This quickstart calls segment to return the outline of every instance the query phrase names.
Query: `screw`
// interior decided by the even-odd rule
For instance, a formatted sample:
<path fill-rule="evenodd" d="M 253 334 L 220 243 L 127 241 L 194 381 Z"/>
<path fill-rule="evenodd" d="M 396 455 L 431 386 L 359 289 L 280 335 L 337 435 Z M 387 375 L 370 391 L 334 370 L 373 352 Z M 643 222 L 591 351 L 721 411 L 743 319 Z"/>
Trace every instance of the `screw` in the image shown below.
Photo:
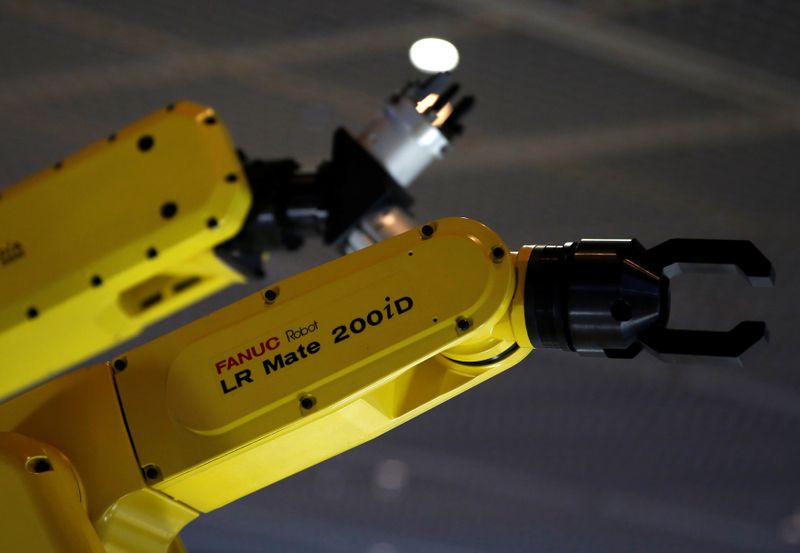
<path fill-rule="evenodd" d="M 506 252 L 503 247 L 499 246 L 494 246 L 491 251 L 491 255 L 495 263 L 501 262 L 504 257 Z"/>
<path fill-rule="evenodd" d="M 26 467 L 29 472 L 36 474 L 40 474 L 46 472 L 52 471 L 53 468 L 49 460 L 46 456 L 35 456 L 27 459 L 26 463 Z"/>
<path fill-rule="evenodd" d="M 154 138 L 150 135 L 142 135 L 137 142 L 138 149 L 142 152 L 147 152 L 153 147 L 154 143 Z"/>
<path fill-rule="evenodd" d="M 273 289 L 269 289 L 265 291 L 263 295 L 266 302 L 268 303 L 272 303 L 277 299 L 279 292 L 277 288 Z"/>
<path fill-rule="evenodd" d="M 153 464 L 147 464 L 142 467 L 142 471 L 144 476 L 148 481 L 153 482 L 158 481 L 162 479 L 162 474 L 160 469 L 157 465 Z"/>
<path fill-rule="evenodd" d="M 632 317 L 632 311 L 631 307 L 629 303 L 623 299 L 616 299 L 611 306 L 610 311 L 613 318 L 618 321 L 621 322 L 629 321 Z"/>
<path fill-rule="evenodd" d="M 174 217 L 178 211 L 178 207 L 176 203 L 171 201 L 163 204 L 160 210 L 161 216 L 165 219 L 170 219 Z"/>
<path fill-rule="evenodd" d="M 456 321 L 456 326 L 458 330 L 458 331 L 463 332 L 467 330 L 471 327 L 471 323 L 468 319 L 463 317 L 459 317 Z"/>
<path fill-rule="evenodd" d="M 126 357 L 121 357 L 114 360 L 112 364 L 113 368 L 114 368 L 115 372 L 120 372 L 126 369 L 128 364 Z"/>
<path fill-rule="evenodd" d="M 312 409 L 316 404 L 316 399 L 313 395 L 305 394 L 300 399 L 300 405 L 303 410 L 307 411 Z"/>
<path fill-rule="evenodd" d="M 423 238 L 424 239 L 430 238 L 434 233 L 435 231 L 435 227 L 430 224 L 426 224 L 421 227 L 420 231 Z"/>

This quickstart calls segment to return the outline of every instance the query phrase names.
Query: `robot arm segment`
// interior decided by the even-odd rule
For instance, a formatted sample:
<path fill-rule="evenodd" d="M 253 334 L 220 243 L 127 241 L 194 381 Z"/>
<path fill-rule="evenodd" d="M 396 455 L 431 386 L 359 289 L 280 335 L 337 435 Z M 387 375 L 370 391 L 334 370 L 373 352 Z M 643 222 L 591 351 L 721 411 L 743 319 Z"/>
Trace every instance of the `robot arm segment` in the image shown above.
<path fill-rule="evenodd" d="M 240 280 L 241 276 L 214 256 L 211 248 L 238 233 L 252 200 L 229 136 L 210 109 L 190 102 L 182 102 L 150 116 L 9 189 L 0 203 L 0 243 L 14 244 L 14 255 L 4 258 L 0 271 L 0 349 L 5 355 L 0 384 L 0 400 L 137 334 L 144 326 Z"/>
<path fill-rule="evenodd" d="M 513 360 L 481 366 L 464 365 L 436 354 L 462 347 L 455 355 L 479 355 L 481 350 L 506 349 L 515 341 L 508 315 L 516 285 L 513 255 L 496 256 L 498 251 L 508 252 L 499 237 L 481 224 L 467 219 L 444 219 L 295 276 L 126 354 L 126 369 L 116 374 L 117 389 L 140 464 L 159 466 L 159 479 L 153 487 L 201 511 L 211 510 L 376 436 L 484 380 L 521 359 L 531 348 L 520 350 Z"/>
<path fill-rule="evenodd" d="M 695 255 L 689 242 L 686 256 L 664 254 L 666 246 L 646 252 L 635 240 L 582 241 L 561 246 L 527 246 L 510 253 L 498 235 L 474 220 L 453 218 L 433 222 L 288 279 L 136 349 L 110 363 L 76 371 L 0 405 L 0 429 L 58 448 L 73 464 L 86 490 L 86 508 L 103 542 L 125 550 L 165 551 L 181 527 L 200 512 L 207 512 L 384 433 L 518 363 L 537 346 L 612 354 L 644 341 L 665 326 L 669 304 L 667 275 L 677 260 L 735 264 L 757 281 L 770 282 L 771 265 L 752 245 L 733 244 L 733 256 Z M 81 426 L 63 419 L 64 405 L 80 411 Z M 713 252 L 724 243 L 700 244 Z M 706 355 L 726 355 L 724 350 L 706 350 Z"/>
<path fill-rule="evenodd" d="M 300 174 L 294 161 L 263 162 L 240 159 L 221 121 L 211 109 L 188 101 L 172 104 L 7 190 L 0 202 L 0 351 L 8 352 L 0 379 L 0 401 L 137 335 L 145 327 L 247 277 L 264 277 L 263 265 L 270 249 L 301 246 L 304 233 L 316 232 L 348 251 L 410 228 L 405 209 L 412 201 L 404 186 L 442 153 L 442 149 L 461 131 L 459 120 L 468 105 L 453 111 L 450 103 L 399 119 L 391 115 L 418 95 L 437 95 L 450 84 L 445 74 L 412 85 L 391 100 L 383 117 L 358 141 L 341 128 L 335 134 L 332 160 L 322 164 L 315 175 Z M 419 132 L 435 138 L 436 150 L 421 147 Z M 409 170 L 396 182 L 403 163 Z M 380 226 L 381 232 L 363 234 Z"/>

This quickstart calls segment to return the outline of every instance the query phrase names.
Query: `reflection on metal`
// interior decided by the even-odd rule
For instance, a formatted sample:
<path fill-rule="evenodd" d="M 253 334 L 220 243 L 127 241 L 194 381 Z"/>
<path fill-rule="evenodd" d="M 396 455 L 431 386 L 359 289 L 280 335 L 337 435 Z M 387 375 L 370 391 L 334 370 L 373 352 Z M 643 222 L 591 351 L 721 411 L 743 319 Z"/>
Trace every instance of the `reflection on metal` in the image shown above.
<path fill-rule="evenodd" d="M 384 117 L 378 120 L 359 137 L 359 141 L 375 158 L 379 160 L 393 178 L 402 186 L 407 186 L 429 165 L 435 160 L 441 157 L 445 148 L 449 142 L 439 129 L 432 126 L 429 120 L 421 115 L 410 101 L 404 98 L 396 103 L 387 105 L 384 111 Z"/>
<path fill-rule="evenodd" d="M 358 227 L 353 230 L 346 241 L 345 248 L 346 253 L 362 249 L 376 243 L 408 231 L 415 227 L 416 223 L 405 211 L 398 207 L 394 207 L 367 215 Z"/>
<path fill-rule="evenodd" d="M 475 98 L 463 95 L 457 102 L 455 98 L 460 88 L 458 83 L 452 83 L 449 74 L 442 73 L 431 77 L 424 81 L 410 83 L 386 104 L 382 117 L 373 122 L 358 138 L 363 147 L 375 157 L 398 184 L 406 187 L 426 168 L 435 160 L 441 158 L 451 141 L 462 132 L 461 119 L 472 107 Z M 454 107 L 450 100 L 456 102 Z"/>
<path fill-rule="evenodd" d="M 439 95 L 435 93 L 430 93 L 417 103 L 416 108 L 417 112 L 421 114 L 434 105 L 438 99 Z"/>
<path fill-rule="evenodd" d="M 433 122 L 432 125 L 438 128 L 442 126 L 445 122 L 451 115 L 453 111 L 453 106 L 449 102 L 441 108 L 437 114 L 436 118 Z"/>

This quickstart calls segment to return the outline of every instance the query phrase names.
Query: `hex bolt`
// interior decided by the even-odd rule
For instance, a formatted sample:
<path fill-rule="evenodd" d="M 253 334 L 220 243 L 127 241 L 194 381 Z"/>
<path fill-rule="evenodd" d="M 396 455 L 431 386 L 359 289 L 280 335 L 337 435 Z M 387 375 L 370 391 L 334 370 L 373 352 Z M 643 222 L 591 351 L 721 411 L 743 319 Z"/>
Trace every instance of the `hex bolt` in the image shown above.
<path fill-rule="evenodd" d="M 270 304 L 275 302 L 279 294 L 278 287 L 273 289 L 269 289 L 264 292 L 263 296 L 266 303 Z"/>
<path fill-rule="evenodd" d="M 501 263 L 504 258 L 506 253 L 504 248 L 500 246 L 496 246 L 491 249 L 491 257 L 495 263 Z"/>
<path fill-rule="evenodd" d="M 174 201 L 165 202 L 161 207 L 160 212 L 162 218 L 167 219 L 171 219 L 177 214 L 178 210 L 178 206 Z"/>
<path fill-rule="evenodd" d="M 155 141 L 152 135 L 143 135 L 138 139 L 137 144 L 138 149 L 142 152 L 147 152 L 153 148 Z"/>
<path fill-rule="evenodd" d="M 46 472 L 52 471 L 53 469 L 52 465 L 48 457 L 43 455 L 28 458 L 26 462 L 26 469 L 30 472 L 36 474 L 40 474 Z"/>
<path fill-rule="evenodd" d="M 316 398 L 312 395 L 308 394 L 303 394 L 300 399 L 300 405 L 302 410 L 307 411 L 311 410 L 315 407 L 317 402 Z"/>
<path fill-rule="evenodd" d="M 115 359 L 112 363 L 113 371 L 118 373 L 124 371 L 127 367 L 128 363 L 126 357 L 122 357 Z"/>
<path fill-rule="evenodd" d="M 145 478 L 149 482 L 156 482 L 162 480 L 162 475 L 160 467 L 154 464 L 147 464 L 142 467 L 142 472 Z"/>
<path fill-rule="evenodd" d="M 465 332 L 470 328 L 472 324 L 469 319 L 462 317 L 456 318 L 456 327 L 459 332 Z"/>

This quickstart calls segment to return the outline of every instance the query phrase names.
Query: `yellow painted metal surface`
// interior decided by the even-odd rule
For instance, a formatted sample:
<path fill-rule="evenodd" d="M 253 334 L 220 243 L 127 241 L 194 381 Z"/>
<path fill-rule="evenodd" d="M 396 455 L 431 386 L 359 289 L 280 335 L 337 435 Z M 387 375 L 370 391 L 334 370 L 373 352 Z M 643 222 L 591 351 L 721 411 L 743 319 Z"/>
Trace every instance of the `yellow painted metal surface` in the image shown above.
<path fill-rule="evenodd" d="M 467 355 L 471 360 L 493 358 L 497 350 L 515 344 L 510 310 L 517 284 L 514 254 L 495 260 L 491 250 L 504 244 L 494 232 L 473 220 L 453 218 L 436 221 L 433 236 L 425 237 L 418 229 L 285 280 L 272 288 L 274 300 L 258 293 L 126 354 L 128 368 L 115 376 L 120 398 L 140 463 L 158 466 L 162 477 L 153 487 L 202 512 L 211 510 L 377 436 L 503 370 L 532 350 L 522 346 L 511 359 L 482 366 L 459 364 L 457 357 Z"/>
<path fill-rule="evenodd" d="M 377 436 L 510 367 L 532 351 L 525 334 L 522 296 L 526 250 L 511 254 L 493 231 L 469 219 L 444 219 L 431 224 L 431 237 L 418 229 L 288 279 L 125 354 L 126 366 L 97 365 L 73 371 L 0 404 L 0 482 L 5 486 L 0 501 L 8 527 L 5 537 L 12 551 L 96 551 L 146 553 L 181 553 L 179 531 L 202 511 L 209 511 Z M 31 488 L 20 460 L 41 454 L 58 459 L 58 487 Z M 55 529 L 52 537 L 28 538 L 41 524 Z M 91 544 L 82 550 L 75 539 Z"/>
<path fill-rule="evenodd" d="M 0 405 L 0 459 L 20 457 L 5 436 L 16 436 L 25 443 L 34 443 L 42 451 L 54 450 L 70 469 L 69 476 L 80 508 L 76 511 L 72 501 L 57 495 L 58 488 L 44 488 L 32 497 L 41 504 L 37 510 L 18 508 L 29 503 L 31 476 L 19 470 L 23 463 L 15 461 L 16 473 L 9 474 L 1 467 L 8 464 L 0 460 L 0 512 L 16 514 L 14 518 L 0 517 L 2 521 L 13 520 L 9 527 L 0 533 L 13 547 L 0 547 L 0 551 L 92 551 L 87 548 L 70 549 L 73 539 L 62 535 L 67 527 L 79 529 L 82 537 L 87 531 L 108 552 L 173 553 L 182 549 L 176 535 L 183 526 L 199 515 L 196 511 L 147 486 L 132 446 L 116 394 L 111 368 L 105 365 L 98 365 L 64 375 Z M 44 535 L 54 549 L 39 548 L 43 542 L 30 536 L 52 526 L 53 536 Z M 17 472 L 24 477 L 25 489 L 14 483 Z"/>
<path fill-rule="evenodd" d="M 250 207 L 251 196 L 235 151 L 226 130 L 209 108 L 186 101 L 151 115 L 102 142 L 93 145 L 5 191 L 0 199 L 0 349 L 3 353 L 3 365 L 0 369 L 0 400 L 53 375 L 138 333 L 144 326 L 241 279 L 239 275 L 213 256 L 210 249 L 237 233 Z"/>
<path fill-rule="evenodd" d="M 15 432 L 56 447 L 67 456 L 79 475 L 87 491 L 86 508 L 89 518 L 93 521 L 99 520 L 107 509 L 119 498 L 142 487 L 144 483 L 119 405 L 110 368 L 104 365 L 97 365 L 92 367 L 73 371 L 12 399 L 0 405 L 0 431 Z"/>
<path fill-rule="evenodd" d="M 533 246 L 527 245 L 521 247 L 515 255 L 516 277 L 517 278 L 516 289 L 512 303 L 512 308 L 509 314 L 514 336 L 520 346 L 527 349 L 535 347 L 530 340 L 525 319 L 524 305 L 525 301 L 525 284 L 527 273 L 528 264 L 533 251 Z"/>
<path fill-rule="evenodd" d="M 180 530 L 200 514 L 196 511 L 169 498 L 165 495 L 149 488 L 142 488 L 119 499 L 103 516 L 97 525 L 98 534 L 107 553 L 176 553 L 183 550 L 182 545 L 177 537 Z"/>
<path fill-rule="evenodd" d="M 105 551 L 86 514 L 84 491 L 70 462 L 56 448 L 16 433 L 0 432 L 0 480 L 2 487 L 0 498 L 0 551 L 18 553 L 101 553 Z"/>

